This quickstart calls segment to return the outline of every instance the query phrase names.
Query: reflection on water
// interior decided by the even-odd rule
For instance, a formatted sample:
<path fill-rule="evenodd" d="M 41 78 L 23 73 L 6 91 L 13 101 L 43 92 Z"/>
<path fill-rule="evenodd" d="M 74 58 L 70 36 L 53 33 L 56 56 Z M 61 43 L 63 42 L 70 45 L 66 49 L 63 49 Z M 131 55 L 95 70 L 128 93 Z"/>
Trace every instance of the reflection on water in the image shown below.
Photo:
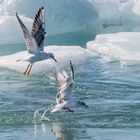
<path fill-rule="evenodd" d="M 34 137 L 37 138 L 38 138 L 39 134 L 41 138 L 42 136 L 46 137 L 44 136 L 48 137 L 48 135 L 53 135 L 55 139 L 56 138 L 58 140 L 69 140 L 74 138 L 74 133 L 72 129 L 70 129 L 68 125 L 64 124 L 61 122 L 54 122 L 56 123 L 47 124 L 41 123 L 43 124 L 36 125 L 38 124 L 34 125 Z"/>
<path fill-rule="evenodd" d="M 52 123 L 52 131 L 55 136 L 58 140 L 69 140 L 74 139 L 74 134 L 73 130 L 69 128 L 70 127 L 66 124 L 67 123 L 63 124 L 60 122 L 54 122 L 56 123 Z"/>
<path fill-rule="evenodd" d="M 86 129 L 83 129 L 82 126 L 78 127 L 76 123 L 72 122 L 62 122 L 58 121 L 60 122 L 45 123 L 39 124 L 35 124 L 34 127 L 34 136 L 35 138 L 42 137 L 42 136 L 47 138 L 48 136 L 48 135 L 53 137 L 53 139 L 56 138 L 54 139 L 61 140 L 71 140 L 83 138 L 82 139 L 89 137 L 86 133 Z M 76 128 L 77 126 L 78 128 Z"/>
<path fill-rule="evenodd" d="M 41 124 L 35 124 L 33 127 L 33 134 L 35 138 L 42 137 L 49 137 L 47 136 L 51 134 L 51 129 L 50 125 L 48 125 L 43 123 Z"/>
<path fill-rule="evenodd" d="M 54 122 L 52 123 L 46 123 L 31 125 L 15 125 L 1 126 L 0 129 L 0 140 L 44 140 L 139 140 L 140 136 L 139 129 L 121 128 L 123 129 L 105 128 L 107 129 L 99 128 L 90 128 L 84 125 L 79 125 L 77 126 L 76 122 Z"/>
<path fill-rule="evenodd" d="M 105 129 L 97 128 L 99 129 L 93 128 L 87 128 L 84 126 L 77 127 L 76 122 L 75 124 L 71 122 L 65 122 L 67 123 L 59 122 L 55 122 L 47 124 L 41 123 L 43 124 L 34 125 L 34 138 L 39 139 L 37 140 L 42 140 L 42 138 L 46 138 L 46 139 L 50 137 L 51 139 L 49 140 L 75 140 L 79 139 L 86 140 L 123 140 L 127 139 L 128 140 L 139 140 L 140 135 L 139 130 L 140 129 Z"/>

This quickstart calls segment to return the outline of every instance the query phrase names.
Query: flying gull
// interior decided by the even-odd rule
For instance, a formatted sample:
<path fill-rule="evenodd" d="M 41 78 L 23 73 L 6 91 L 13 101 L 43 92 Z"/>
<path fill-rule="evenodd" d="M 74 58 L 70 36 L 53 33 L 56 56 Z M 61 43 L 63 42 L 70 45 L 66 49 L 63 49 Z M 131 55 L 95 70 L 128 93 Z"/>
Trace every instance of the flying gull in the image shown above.
<path fill-rule="evenodd" d="M 29 62 L 29 63 L 24 73 L 23 74 L 27 76 L 28 76 L 34 63 L 38 61 L 46 60 L 47 59 L 52 59 L 56 62 L 58 61 L 55 58 L 53 53 L 48 53 L 44 52 L 44 41 L 46 32 L 45 29 L 45 20 L 44 11 L 44 7 L 41 7 L 38 11 L 36 15 L 33 23 L 32 32 L 30 33 L 26 26 L 24 24 L 21 20 L 17 12 L 16 11 L 16 16 L 19 23 L 22 29 L 24 35 L 25 43 L 27 47 L 27 50 L 30 55 L 30 56 L 17 60 L 18 61 L 25 61 Z"/>
<path fill-rule="evenodd" d="M 60 66 L 57 66 L 56 75 L 56 80 L 58 85 L 58 89 L 56 97 L 56 105 L 53 106 L 51 110 L 51 112 L 55 112 L 61 110 L 65 110 L 67 112 L 75 112 L 70 108 L 73 107 L 78 106 L 82 106 L 86 108 L 88 108 L 88 106 L 83 102 L 77 100 L 73 97 L 72 92 L 73 87 L 74 83 L 74 70 L 71 60 L 70 63 L 70 80 L 68 80 L 68 77 L 66 72 L 65 71 L 61 71 L 59 67 Z"/>

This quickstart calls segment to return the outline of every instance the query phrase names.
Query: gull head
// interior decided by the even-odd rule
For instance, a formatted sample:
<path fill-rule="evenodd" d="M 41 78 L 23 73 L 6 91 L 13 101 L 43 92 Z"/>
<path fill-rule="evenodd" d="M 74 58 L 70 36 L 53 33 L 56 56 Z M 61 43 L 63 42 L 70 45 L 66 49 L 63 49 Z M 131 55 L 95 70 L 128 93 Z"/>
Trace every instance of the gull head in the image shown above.
<path fill-rule="evenodd" d="M 53 106 L 51 110 L 49 111 L 53 112 L 51 113 L 59 111 L 63 109 L 64 105 L 58 104 L 54 106 Z"/>
<path fill-rule="evenodd" d="M 48 55 L 47 53 L 48 57 L 56 62 L 58 61 L 56 60 L 53 53 L 48 53 Z"/>
<path fill-rule="evenodd" d="M 54 112 L 56 112 L 60 110 L 61 109 L 56 109 L 56 105 L 52 107 L 50 111 L 53 113 Z"/>
<path fill-rule="evenodd" d="M 59 103 L 53 106 L 50 111 L 53 113 L 54 112 L 55 112 L 65 109 L 63 108 L 67 106 L 67 101 L 62 102 L 64 103 Z"/>

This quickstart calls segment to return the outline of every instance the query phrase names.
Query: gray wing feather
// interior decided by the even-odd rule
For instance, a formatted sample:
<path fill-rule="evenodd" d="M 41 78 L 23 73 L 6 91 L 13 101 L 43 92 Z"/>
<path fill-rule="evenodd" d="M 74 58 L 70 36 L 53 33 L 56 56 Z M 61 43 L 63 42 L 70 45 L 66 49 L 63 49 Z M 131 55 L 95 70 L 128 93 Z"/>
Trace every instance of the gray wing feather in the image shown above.
<path fill-rule="evenodd" d="M 32 35 L 35 39 L 38 46 L 41 51 L 45 50 L 44 49 L 44 41 L 46 32 L 45 31 L 45 22 L 44 9 L 42 6 L 37 13 L 35 17 L 32 29 Z"/>
<path fill-rule="evenodd" d="M 30 34 L 29 30 L 27 28 L 21 20 L 16 11 L 16 16 L 19 23 L 22 29 L 24 35 L 25 43 L 27 47 L 27 49 L 29 53 L 33 53 L 37 51 L 37 47 L 35 42 L 33 38 Z"/>

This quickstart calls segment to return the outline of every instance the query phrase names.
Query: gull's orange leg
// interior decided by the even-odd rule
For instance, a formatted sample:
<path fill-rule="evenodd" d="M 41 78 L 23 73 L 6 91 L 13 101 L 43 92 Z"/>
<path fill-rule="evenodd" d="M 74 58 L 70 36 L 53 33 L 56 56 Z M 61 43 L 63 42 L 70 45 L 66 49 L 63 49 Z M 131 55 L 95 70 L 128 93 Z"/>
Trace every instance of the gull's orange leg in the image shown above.
<path fill-rule="evenodd" d="M 25 76 L 29 68 L 29 66 L 32 64 L 29 64 L 26 69 L 24 73 L 22 74 Z"/>
<path fill-rule="evenodd" d="M 31 64 L 29 70 L 27 74 L 27 77 L 29 75 L 32 68 L 33 64 Z"/>

